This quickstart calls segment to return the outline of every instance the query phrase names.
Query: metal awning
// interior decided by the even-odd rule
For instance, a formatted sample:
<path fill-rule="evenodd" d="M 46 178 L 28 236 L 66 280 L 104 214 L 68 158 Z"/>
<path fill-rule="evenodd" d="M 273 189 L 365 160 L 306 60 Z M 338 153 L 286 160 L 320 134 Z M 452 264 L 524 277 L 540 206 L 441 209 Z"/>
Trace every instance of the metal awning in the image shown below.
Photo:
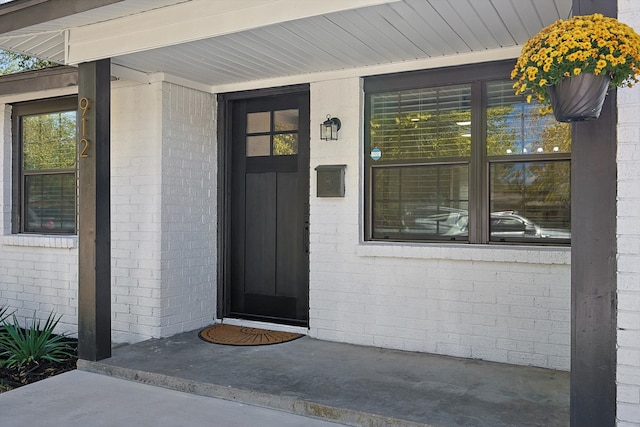
<path fill-rule="evenodd" d="M 18 0 L 0 6 L 0 28 L 11 29 L 0 34 L 0 49 L 11 50 L 69 65 L 110 57 L 115 68 L 124 74 L 147 75 L 158 73 L 205 87 L 213 87 L 244 82 L 428 60 L 458 55 L 475 54 L 486 60 L 516 57 L 523 43 L 545 26 L 560 18 L 567 18 L 571 11 L 571 0 L 327 0 L 319 1 L 281 0 L 91 0 Z M 70 4 L 84 4 L 86 10 L 70 8 Z M 56 3 L 64 4 L 69 11 L 54 8 Z"/>

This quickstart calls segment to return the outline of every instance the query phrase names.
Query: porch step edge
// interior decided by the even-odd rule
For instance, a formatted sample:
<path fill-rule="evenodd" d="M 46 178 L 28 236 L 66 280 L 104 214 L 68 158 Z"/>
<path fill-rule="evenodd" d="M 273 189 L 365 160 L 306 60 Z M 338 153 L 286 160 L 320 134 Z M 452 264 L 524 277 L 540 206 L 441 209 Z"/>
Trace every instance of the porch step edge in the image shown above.
<path fill-rule="evenodd" d="M 215 384 L 207 383 L 156 373 L 115 366 L 106 363 L 89 361 L 79 359 L 77 363 L 78 370 L 112 377 L 206 397 L 217 398 L 230 401 L 282 411 L 298 415 L 340 423 L 351 426 L 374 427 L 383 427 L 392 425 L 396 427 L 436 427 L 431 425 L 345 408 L 339 408 L 315 402 L 284 396 L 275 395 Z"/>

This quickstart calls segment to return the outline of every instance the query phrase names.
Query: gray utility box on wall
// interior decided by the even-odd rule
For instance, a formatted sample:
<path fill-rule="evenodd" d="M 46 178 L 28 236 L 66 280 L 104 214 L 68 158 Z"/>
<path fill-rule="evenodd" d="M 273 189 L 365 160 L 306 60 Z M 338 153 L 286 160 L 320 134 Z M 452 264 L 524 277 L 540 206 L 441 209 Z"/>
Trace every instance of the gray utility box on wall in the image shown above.
<path fill-rule="evenodd" d="M 317 197 L 344 197 L 345 193 L 345 183 L 344 178 L 346 165 L 320 165 L 315 168 L 317 172 Z"/>

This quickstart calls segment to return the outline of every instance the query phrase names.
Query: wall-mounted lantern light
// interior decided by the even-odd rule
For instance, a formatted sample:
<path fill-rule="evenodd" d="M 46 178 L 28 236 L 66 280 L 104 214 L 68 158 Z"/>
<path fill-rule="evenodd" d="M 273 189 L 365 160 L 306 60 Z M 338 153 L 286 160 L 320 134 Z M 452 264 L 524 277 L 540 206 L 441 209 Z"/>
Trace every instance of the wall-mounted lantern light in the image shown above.
<path fill-rule="evenodd" d="M 341 122 L 338 118 L 327 115 L 327 120 L 321 124 L 320 134 L 322 140 L 338 140 L 338 132 L 341 127 Z"/>

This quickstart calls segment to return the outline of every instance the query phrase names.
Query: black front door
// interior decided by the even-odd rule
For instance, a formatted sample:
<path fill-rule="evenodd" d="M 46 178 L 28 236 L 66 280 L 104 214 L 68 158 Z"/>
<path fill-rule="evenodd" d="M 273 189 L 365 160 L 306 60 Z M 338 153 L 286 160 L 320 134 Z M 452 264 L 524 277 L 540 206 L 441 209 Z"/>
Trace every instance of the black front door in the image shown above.
<path fill-rule="evenodd" d="M 308 322 L 308 278 L 309 266 L 308 243 L 309 159 L 309 92 L 301 92 L 232 101 L 230 110 L 232 127 L 231 146 L 229 233 L 228 257 L 230 270 L 228 287 L 227 312 L 230 316 L 304 325 Z"/>

